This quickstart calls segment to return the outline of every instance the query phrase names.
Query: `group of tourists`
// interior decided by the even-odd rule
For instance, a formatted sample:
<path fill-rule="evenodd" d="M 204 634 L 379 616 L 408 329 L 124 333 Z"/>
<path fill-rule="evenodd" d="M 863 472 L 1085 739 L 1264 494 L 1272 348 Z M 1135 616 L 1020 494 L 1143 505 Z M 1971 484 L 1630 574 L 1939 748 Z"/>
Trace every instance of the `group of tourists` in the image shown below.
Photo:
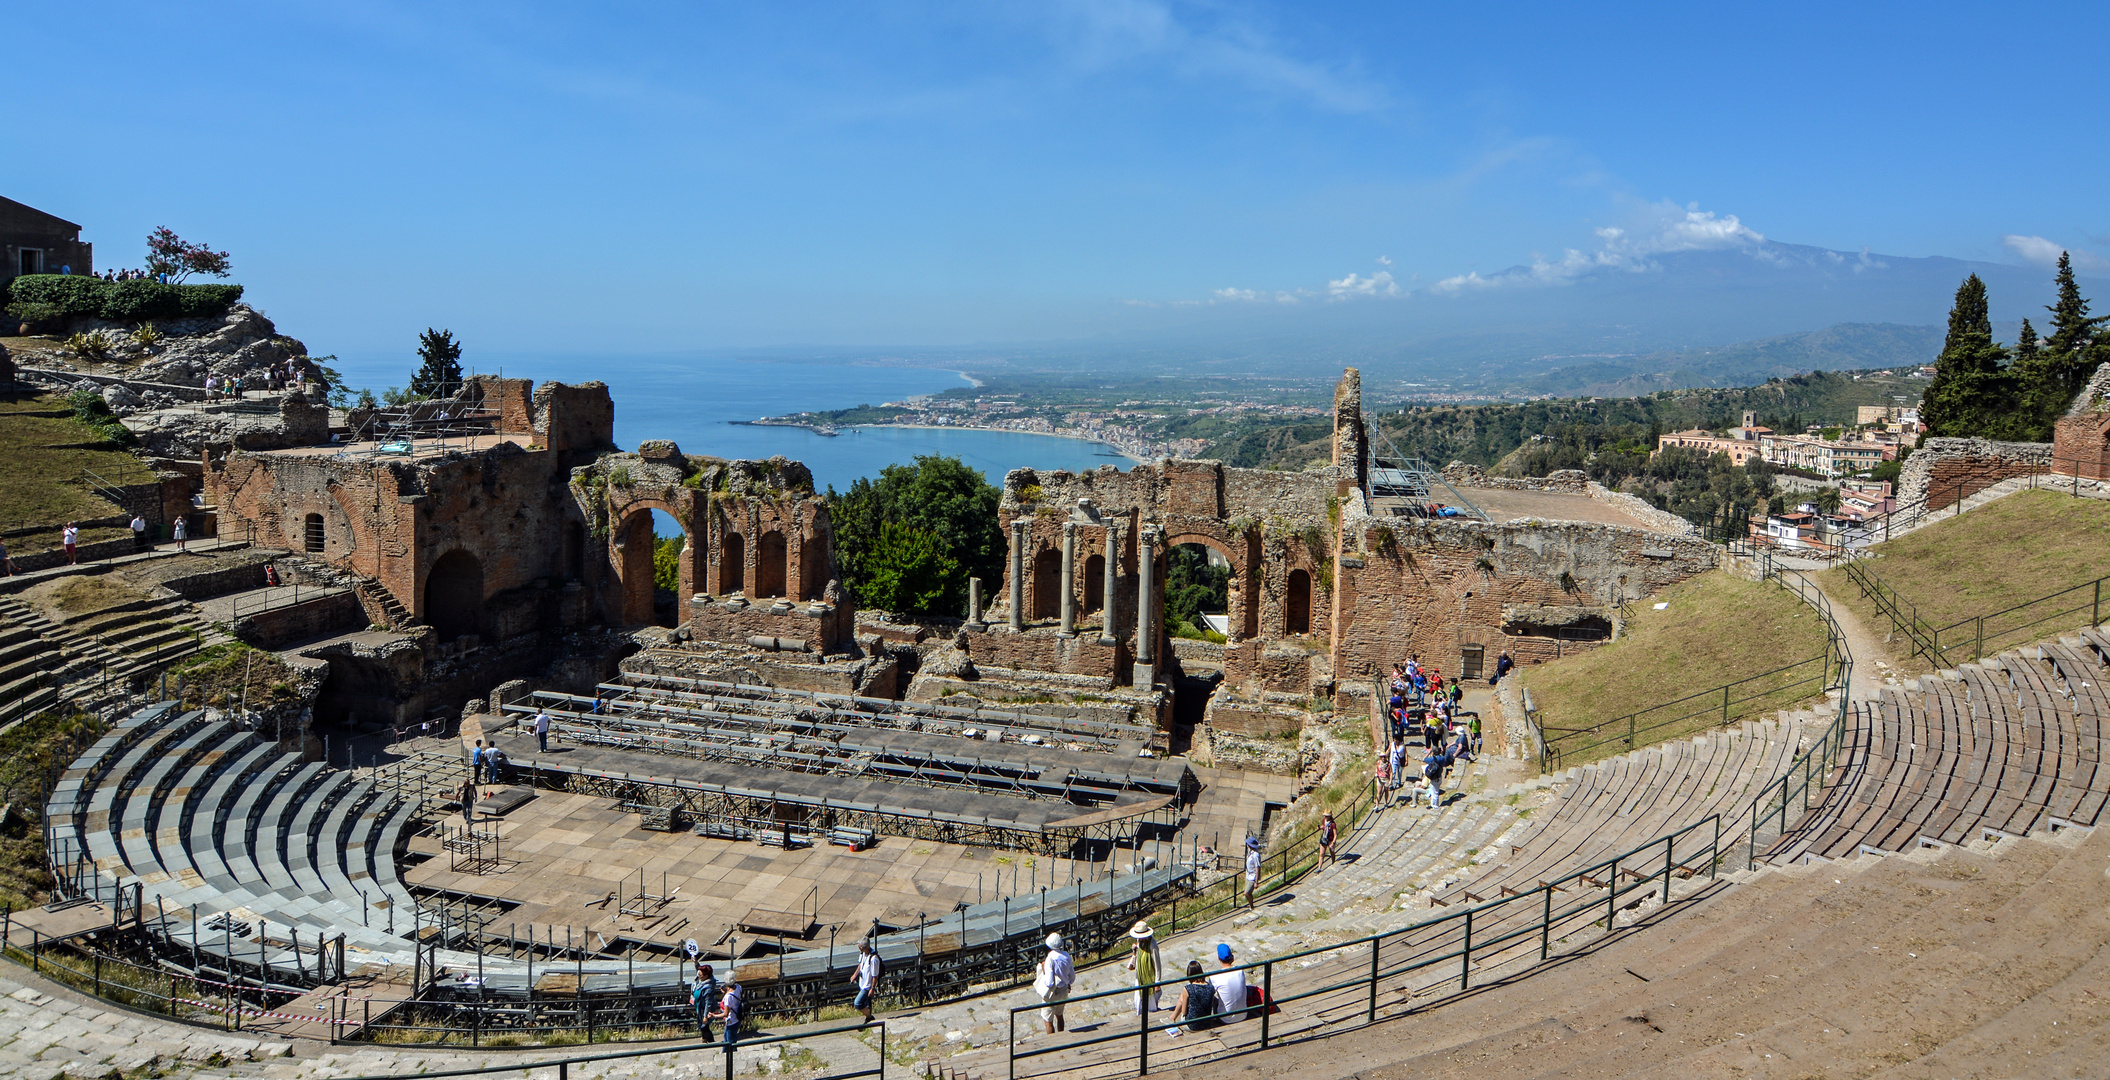
<path fill-rule="evenodd" d="M 1394 667 L 1387 706 L 1389 737 L 1387 748 L 1377 764 L 1378 780 L 1388 792 L 1401 793 L 1412 782 L 1413 791 L 1395 795 L 1396 803 L 1415 805 L 1424 794 L 1431 810 L 1442 806 L 1444 776 L 1457 763 L 1474 761 L 1481 748 L 1482 732 L 1480 714 L 1461 709 L 1463 689 L 1459 680 L 1446 681 L 1440 671 L 1422 665 L 1417 655 Z M 1406 743 L 1417 737 L 1421 742 L 1423 751 L 1416 762 Z M 1510 656 L 1505 651 L 1496 667 L 1502 673 Z"/>
<path fill-rule="evenodd" d="M 154 274 L 145 270 L 135 269 L 126 269 L 122 270 L 106 270 L 100 275 L 102 280 L 109 282 L 119 282 L 137 280 L 150 280 L 163 283 L 167 283 L 168 274 Z"/>

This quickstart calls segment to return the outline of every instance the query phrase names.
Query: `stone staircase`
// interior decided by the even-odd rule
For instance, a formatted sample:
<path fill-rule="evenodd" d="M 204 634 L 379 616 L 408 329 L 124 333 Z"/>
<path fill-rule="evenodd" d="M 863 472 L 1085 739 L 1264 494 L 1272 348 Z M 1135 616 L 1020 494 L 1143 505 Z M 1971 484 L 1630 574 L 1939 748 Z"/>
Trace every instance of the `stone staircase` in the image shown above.
<path fill-rule="evenodd" d="M 278 560 L 280 567 L 306 580 L 321 584 L 350 588 L 360 597 L 362 608 L 370 612 L 378 610 L 384 614 L 386 624 L 392 631 L 404 631 L 417 624 L 415 616 L 374 579 L 358 573 L 289 553 Z"/>
<path fill-rule="evenodd" d="M 0 683 L 0 714 L 10 721 L 62 703 L 89 712 L 131 700 L 138 685 L 198 650 L 233 640 L 181 598 L 147 599 L 97 611 L 58 617 L 48 616 L 13 596 L 0 596 Z"/>

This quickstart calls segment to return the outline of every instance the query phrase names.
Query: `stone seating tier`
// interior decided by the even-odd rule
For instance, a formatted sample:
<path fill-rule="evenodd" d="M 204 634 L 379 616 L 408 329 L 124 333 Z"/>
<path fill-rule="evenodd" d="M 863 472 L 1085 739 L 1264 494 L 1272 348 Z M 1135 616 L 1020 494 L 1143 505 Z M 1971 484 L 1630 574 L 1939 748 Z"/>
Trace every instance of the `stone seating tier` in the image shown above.
<path fill-rule="evenodd" d="M 2110 797 L 2110 771 L 2102 768 L 2103 720 L 2110 707 L 2103 685 L 2110 642 L 2092 628 L 2077 637 L 2027 647 L 1920 680 L 1913 687 L 1884 689 L 1880 700 L 1853 709 L 1847 755 L 1817 810 L 1765 853 L 1768 861 L 1793 862 L 1962 844 L 1994 835 L 2024 835 L 2038 829 L 2095 825 Z"/>

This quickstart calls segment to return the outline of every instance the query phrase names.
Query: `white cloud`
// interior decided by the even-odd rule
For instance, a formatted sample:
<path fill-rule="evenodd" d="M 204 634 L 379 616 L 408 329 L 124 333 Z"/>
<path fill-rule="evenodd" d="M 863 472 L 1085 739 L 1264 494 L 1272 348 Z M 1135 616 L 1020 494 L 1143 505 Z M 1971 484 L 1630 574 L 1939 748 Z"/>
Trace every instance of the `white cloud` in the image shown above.
<path fill-rule="evenodd" d="M 2008 234 L 2002 237 L 2002 243 L 2026 262 L 2043 266 L 2055 266 L 2064 248 L 2059 244 L 2040 236 L 2026 236 L 2014 234 Z"/>
<path fill-rule="evenodd" d="M 2097 272 L 2110 271 L 2110 261 L 2085 251 L 2074 251 L 2069 247 L 2043 237 L 2008 234 L 2002 237 L 2002 243 L 2024 261 L 2031 264 L 2048 268 L 2055 267 L 2062 252 L 2068 253 L 2073 266 L 2078 270 Z"/>
<path fill-rule="evenodd" d="M 1397 295 L 1400 290 L 1390 271 L 1380 271 L 1369 277 L 1362 277 L 1353 272 L 1341 279 L 1328 281 L 1328 293 L 1335 300 L 1356 297 Z"/>
<path fill-rule="evenodd" d="M 1205 26 L 1200 19 L 1186 20 L 1163 0 L 1074 0 L 1055 9 L 1059 31 L 1067 40 L 1073 61 L 1090 70 L 1135 62 L 1163 66 L 1186 77 L 1229 78 L 1258 88 L 1301 98 L 1318 107 L 1339 112 L 1365 112 L 1381 107 L 1386 99 L 1381 90 L 1339 66 L 1293 57 L 1261 26 L 1224 16 Z"/>

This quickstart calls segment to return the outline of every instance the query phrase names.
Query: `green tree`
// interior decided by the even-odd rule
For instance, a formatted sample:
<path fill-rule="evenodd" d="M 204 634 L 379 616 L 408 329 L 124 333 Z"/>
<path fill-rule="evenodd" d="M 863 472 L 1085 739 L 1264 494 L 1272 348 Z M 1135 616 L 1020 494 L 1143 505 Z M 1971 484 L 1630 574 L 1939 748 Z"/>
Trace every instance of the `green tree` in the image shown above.
<path fill-rule="evenodd" d="M 1937 362 L 1936 373 L 1923 396 L 1920 416 L 1933 436 L 1986 435 L 2001 415 L 2012 415 L 2012 388 L 2004 377 L 2005 350 L 1993 340 L 1986 287 L 1974 272 L 1960 285 L 1955 296 L 1943 349 Z"/>
<path fill-rule="evenodd" d="M 834 529 L 836 554 L 846 585 L 864 606 L 908 613 L 964 615 L 968 576 L 980 576 L 992 594 L 1002 577 L 1005 543 L 999 520 L 1000 490 L 955 456 L 921 455 L 911 465 L 888 465 L 877 478 L 860 478 L 843 494 L 830 487 L 826 496 Z M 879 553 L 886 525 L 907 525 L 925 534 L 952 565 L 936 593 L 918 588 L 875 584 L 882 573 L 900 582 L 915 538 L 897 534 L 894 551 Z M 900 606 L 905 596 L 919 606 Z"/>
<path fill-rule="evenodd" d="M 1168 555 L 1164 608 L 1168 626 L 1174 634 L 1181 636 L 1206 636 L 1210 631 L 1201 616 L 1206 613 L 1221 613 L 1227 609 L 1230 566 L 1211 566 L 1207 548 L 1198 544 L 1184 544 L 1172 548 Z M 1182 627 L 1191 628 L 1191 633 L 1181 634 Z"/>
<path fill-rule="evenodd" d="M 677 594 L 680 584 L 680 558 L 685 542 L 685 535 L 677 534 L 667 538 L 655 537 L 653 557 L 653 571 L 655 590 Z"/>
<path fill-rule="evenodd" d="M 866 604 L 892 612 L 933 612 L 945 608 L 960 579 L 959 563 L 936 534 L 909 523 L 885 522 L 864 557 L 864 577 L 857 591 Z"/>
<path fill-rule="evenodd" d="M 453 391 L 462 380 L 462 371 L 460 363 L 461 347 L 449 330 L 436 330 L 429 328 L 421 334 L 418 355 L 423 363 L 410 382 L 410 391 L 422 398 L 433 398 Z"/>

